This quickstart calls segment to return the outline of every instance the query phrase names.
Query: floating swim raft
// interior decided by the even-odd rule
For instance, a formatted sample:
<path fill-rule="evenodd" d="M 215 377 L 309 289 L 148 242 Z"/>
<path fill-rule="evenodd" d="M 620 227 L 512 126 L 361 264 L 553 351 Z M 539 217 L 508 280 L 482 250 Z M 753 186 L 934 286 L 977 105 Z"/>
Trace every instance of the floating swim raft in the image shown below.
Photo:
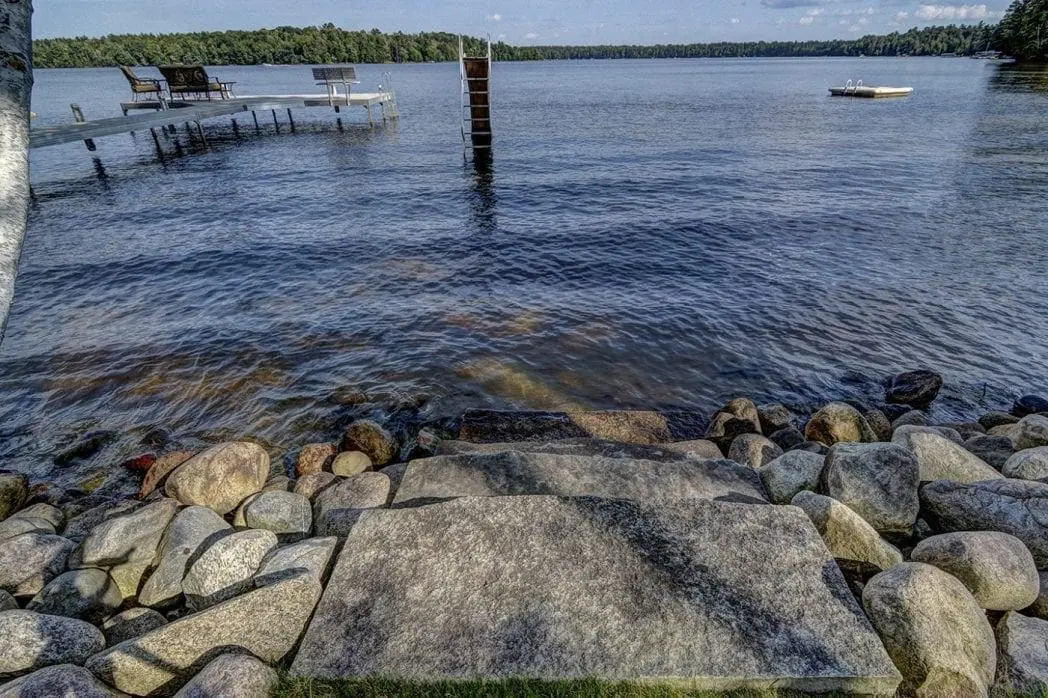
<path fill-rule="evenodd" d="M 854 83 L 850 80 L 842 87 L 831 87 L 829 90 L 832 96 L 843 97 L 878 98 L 903 97 L 908 96 L 913 93 L 913 87 L 867 86 L 860 80 Z"/>

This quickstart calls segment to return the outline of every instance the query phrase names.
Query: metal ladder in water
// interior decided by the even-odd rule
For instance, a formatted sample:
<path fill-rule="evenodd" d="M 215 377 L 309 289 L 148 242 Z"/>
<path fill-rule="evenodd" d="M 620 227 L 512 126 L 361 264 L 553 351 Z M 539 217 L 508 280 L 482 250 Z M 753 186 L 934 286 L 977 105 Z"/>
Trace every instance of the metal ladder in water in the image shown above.
<path fill-rule="evenodd" d="M 462 113 L 461 130 L 464 149 L 471 147 L 475 149 L 490 149 L 493 138 L 491 120 L 491 71 L 492 53 L 490 39 L 488 39 L 486 57 L 465 57 L 463 40 L 460 35 L 459 42 L 460 81 L 461 86 L 460 95 Z M 478 65 L 483 66 L 483 76 L 476 74 Z"/>
<path fill-rule="evenodd" d="M 393 86 L 392 76 L 391 72 L 387 71 L 382 74 L 382 83 L 378 87 L 379 91 L 387 93 L 389 97 L 388 101 L 382 103 L 382 113 L 384 122 L 387 119 L 394 120 L 399 118 L 399 110 L 395 90 Z"/>

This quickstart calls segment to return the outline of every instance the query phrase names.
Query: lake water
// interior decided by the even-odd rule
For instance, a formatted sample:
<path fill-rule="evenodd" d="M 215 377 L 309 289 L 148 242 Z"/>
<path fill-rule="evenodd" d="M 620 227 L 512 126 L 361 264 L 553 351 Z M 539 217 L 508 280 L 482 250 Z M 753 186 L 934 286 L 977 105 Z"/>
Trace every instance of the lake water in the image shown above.
<path fill-rule="evenodd" d="M 207 148 L 181 126 L 158 155 L 148 131 L 99 139 L 96 154 L 75 143 L 32 154 L 35 197 L 9 329 L 0 351 L 0 463 L 70 484 L 141 450 L 138 439 L 156 426 L 169 431 L 173 444 L 194 445 L 243 435 L 265 439 L 276 453 L 309 441 L 331 439 L 350 414 L 409 405 L 433 419 L 468 407 L 713 408 L 739 393 L 808 410 L 834 397 L 879 398 L 882 375 L 921 366 L 944 372 L 948 384 L 936 408 L 940 417 L 972 416 L 1048 384 L 1048 76 L 965 59 L 738 60 L 499 63 L 494 69 L 496 147 L 491 167 L 477 167 L 462 155 L 457 64 L 359 66 L 363 89 L 373 89 L 392 70 L 402 117 L 398 125 L 368 129 L 361 113 L 345 114 L 341 131 L 327 109 L 301 110 L 292 134 L 282 113 L 278 135 L 269 116 L 260 135 L 242 118 L 238 135 L 227 118 L 206 122 Z M 128 87 L 117 70 L 38 70 L 33 108 L 40 124 L 66 122 L 73 101 L 91 118 L 115 115 Z M 223 67 L 210 71 L 245 95 L 314 91 L 307 67 Z M 850 78 L 916 88 L 908 100 L 829 99 L 826 88 Z M 85 433 L 113 429 L 122 437 L 94 458 L 55 471 L 51 456 Z"/>

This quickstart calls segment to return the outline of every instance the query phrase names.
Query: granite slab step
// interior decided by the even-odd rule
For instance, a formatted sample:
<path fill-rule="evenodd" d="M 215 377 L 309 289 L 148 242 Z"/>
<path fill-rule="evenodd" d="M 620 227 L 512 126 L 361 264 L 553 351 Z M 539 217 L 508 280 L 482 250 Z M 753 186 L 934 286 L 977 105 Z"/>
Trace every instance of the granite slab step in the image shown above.
<path fill-rule="evenodd" d="M 474 409 L 463 413 L 459 436 L 459 440 L 480 443 L 540 441 L 581 438 L 592 438 L 636 444 L 657 444 L 702 438 L 707 424 L 706 416 L 695 412 L 617 411 L 579 411 L 575 412 L 509 411 Z"/>
<path fill-rule="evenodd" d="M 655 504 L 628 500 L 534 496 L 530 497 L 466 498 L 421 507 L 368 511 L 353 528 L 291 668 L 292 675 L 331 678 L 380 676 L 412 680 L 522 677 L 548 680 L 593 678 L 711 690 L 771 688 L 892 695 L 901 679 L 810 520 L 797 508 L 732 504 L 693 499 Z"/>
<path fill-rule="evenodd" d="M 730 460 L 684 460 L 662 461 L 510 451 L 492 453 L 474 453 L 418 459 L 408 463 L 392 505 L 413 505 L 460 497 L 486 497 L 530 495 L 591 496 L 632 499 L 652 502 L 694 498 L 749 503 L 767 503 L 768 499 L 758 473 L 753 469 Z"/>

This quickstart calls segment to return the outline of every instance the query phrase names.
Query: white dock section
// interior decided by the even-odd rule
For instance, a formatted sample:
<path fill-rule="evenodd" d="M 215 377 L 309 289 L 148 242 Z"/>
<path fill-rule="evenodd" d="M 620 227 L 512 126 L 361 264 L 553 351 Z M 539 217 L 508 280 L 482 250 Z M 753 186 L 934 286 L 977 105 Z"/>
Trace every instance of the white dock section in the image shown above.
<path fill-rule="evenodd" d="M 241 96 L 226 99 L 171 101 L 165 104 L 155 103 L 152 107 L 155 113 L 115 117 L 53 126 L 32 128 L 30 132 L 30 148 L 38 148 L 164 126 L 177 122 L 200 122 L 207 119 L 247 112 L 314 107 L 326 107 L 338 109 L 342 107 L 363 107 L 368 111 L 369 123 L 373 122 L 372 107 L 381 106 L 383 120 L 397 118 L 395 95 L 391 92 L 351 93 L 348 98 L 344 95 L 330 96 L 326 94 Z M 134 104 L 136 109 L 150 108 L 139 102 Z"/>

